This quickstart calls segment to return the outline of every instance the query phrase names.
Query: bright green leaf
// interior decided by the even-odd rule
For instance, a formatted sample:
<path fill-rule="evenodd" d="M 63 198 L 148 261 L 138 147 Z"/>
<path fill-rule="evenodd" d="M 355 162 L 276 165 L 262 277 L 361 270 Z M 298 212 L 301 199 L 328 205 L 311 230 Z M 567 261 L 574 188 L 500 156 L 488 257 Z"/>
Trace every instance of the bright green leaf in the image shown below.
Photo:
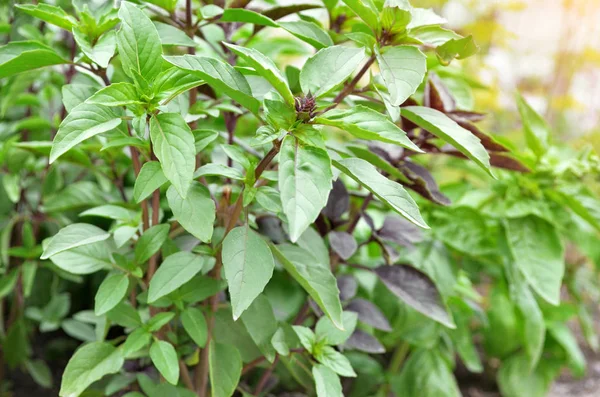
<path fill-rule="evenodd" d="M 167 200 L 175 218 L 183 228 L 200 240 L 204 242 L 210 242 L 213 232 L 213 225 L 215 218 L 216 207 L 207 188 L 199 183 L 194 182 L 191 186 L 185 199 L 180 196 L 172 185 L 167 192 Z"/>
<path fill-rule="evenodd" d="M 191 279 L 195 275 L 201 271 L 205 262 L 203 258 L 190 252 L 182 251 L 171 255 L 166 258 L 151 279 L 148 292 L 148 302 L 151 303 L 173 291 Z"/>
<path fill-rule="evenodd" d="M 300 74 L 300 82 L 302 89 L 305 94 L 310 93 L 317 98 L 326 94 L 349 78 L 352 74 L 365 58 L 365 52 L 364 48 L 355 48 L 338 45 L 330 47 L 323 48 L 307 60 Z"/>
<path fill-rule="evenodd" d="M 315 220 L 326 203 L 332 186 L 331 162 L 326 151 L 316 147 L 302 145 L 294 136 L 287 136 L 281 145 L 279 157 L 279 187 L 283 209 L 289 223 L 289 232 L 291 241 L 295 242 L 311 223 Z"/>
<path fill-rule="evenodd" d="M 255 232 L 247 226 L 236 227 L 228 233 L 223 243 L 223 249 L 222 256 L 224 275 L 229 287 L 234 320 L 238 319 L 243 312 L 249 307 L 257 296 L 261 293 L 273 274 L 274 260 L 271 252 L 265 241 Z"/>

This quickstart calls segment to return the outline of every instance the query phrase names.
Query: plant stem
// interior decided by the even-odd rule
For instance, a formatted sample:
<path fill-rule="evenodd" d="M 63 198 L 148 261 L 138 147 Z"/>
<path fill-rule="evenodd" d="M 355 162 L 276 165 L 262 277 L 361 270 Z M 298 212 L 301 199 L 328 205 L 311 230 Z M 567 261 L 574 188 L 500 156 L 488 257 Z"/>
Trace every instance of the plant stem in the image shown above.
<path fill-rule="evenodd" d="M 214 294 L 209 301 L 211 315 L 208 320 L 208 334 L 206 346 L 202 351 L 200 362 L 196 368 L 195 373 L 198 396 L 203 397 L 207 397 L 208 377 L 209 373 L 208 360 L 209 347 L 213 332 L 215 319 L 214 317 L 218 307 L 218 294 Z M 255 171 L 255 180 L 258 180 L 264 171 L 278 153 L 280 148 L 280 141 L 275 141 L 272 148 L 259 163 Z M 227 235 L 235 226 L 243 208 L 243 196 L 241 192 L 230 215 L 223 238 L 224 239 Z M 222 263 L 221 256 L 221 245 L 216 254 L 216 263 L 212 272 L 213 278 L 220 279 Z"/>

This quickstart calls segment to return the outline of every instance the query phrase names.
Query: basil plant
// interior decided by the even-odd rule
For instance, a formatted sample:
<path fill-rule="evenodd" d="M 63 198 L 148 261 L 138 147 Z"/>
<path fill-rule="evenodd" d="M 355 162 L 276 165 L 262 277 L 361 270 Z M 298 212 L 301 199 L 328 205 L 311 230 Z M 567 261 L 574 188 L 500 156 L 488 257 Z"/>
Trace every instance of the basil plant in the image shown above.
<path fill-rule="evenodd" d="M 0 226 L 0 289 L 0 395 L 17 386 L 15 374 L 26 373 L 52 396 L 248 396 L 389 397 L 459 396 L 462 379 L 488 376 L 504 396 L 543 396 L 563 366 L 582 375 L 586 362 L 567 322 L 578 318 L 590 347 L 598 348 L 589 310 L 598 298 L 593 261 L 598 261 L 599 204 L 590 181 L 597 180 L 599 161 L 592 151 L 574 152 L 552 146 L 550 128 L 522 97 L 517 97 L 526 145 L 485 133 L 476 125 L 485 115 L 474 110 L 472 89 L 485 89 L 459 62 L 479 51 L 473 39 L 443 27 L 446 21 L 430 9 L 402 0 L 325 0 L 321 3 L 236 0 L 207 2 L 187 0 L 108 1 L 58 0 L 2 5 L 0 61 Z"/>

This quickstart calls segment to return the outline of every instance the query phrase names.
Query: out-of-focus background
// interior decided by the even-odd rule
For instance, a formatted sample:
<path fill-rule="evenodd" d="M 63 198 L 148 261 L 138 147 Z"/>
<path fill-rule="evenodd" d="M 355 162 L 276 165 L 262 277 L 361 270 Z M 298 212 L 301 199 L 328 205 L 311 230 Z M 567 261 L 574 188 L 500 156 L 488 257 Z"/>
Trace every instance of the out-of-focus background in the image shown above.
<path fill-rule="evenodd" d="M 572 146 L 579 147 L 586 144 L 592 144 L 598 152 L 600 145 L 599 123 L 600 117 L 600 22 L 600 0 L 417 0 L 412 3 L 427 7 L 434 7 L 447 18 L 449 25 L 465 34 L 472 34 L 481 48 L 479 55 L 466 61 L 474 70 L 478 70 L 477 78 L 489 88 L 476 91 L 475 103 L 479 109 L 496 109 L 488 123 L 490 130 L 496 133 L 520 133 L 519 125 L 515 121 L 514 93 L 519 90 L 526 98 L 552 125 L 555 141 L 569 141 Z"/>

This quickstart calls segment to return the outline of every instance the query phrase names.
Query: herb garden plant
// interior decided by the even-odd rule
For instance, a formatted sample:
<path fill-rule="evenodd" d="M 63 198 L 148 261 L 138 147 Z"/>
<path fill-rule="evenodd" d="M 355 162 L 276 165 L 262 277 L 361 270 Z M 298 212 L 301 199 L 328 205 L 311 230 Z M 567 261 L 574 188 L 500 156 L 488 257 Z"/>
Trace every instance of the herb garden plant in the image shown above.
<path fill-rule="evenodd" d="M 592 350 L 598 346 L 589 309 L 599 297 L 593 260 L 599 263 L 600 208 L 591 181 L 599 175 L 599 159 L 587 149 L 577 153 L 551 146 L 549 127 L 521 96 L 515 99 L 522 118 L 526 147 L 486 134 L 476 124 L 485 116 L 472 110 L 471 88 L 483 88 L 456 62 L 477 53 L 475 42 L 443 27 L 445 20 L 429 9 L 414 7 L 405 0 L 352 0 L 281 4 L 234 0 L 226 4 L 194 1 L 74 2 L 3 5 L 10 18 L 2 27 L 6 44 L 0 48 L 0 159 L 3 190 L 0 194 L 1 247 L 0 277 L 2 361 L 0 393 L 10 391 L 12 374 L 23 370 L 52 395 L 69 396 L 355 396 L 459 396 L 461 379 L 473 376 L 492 381 L 504 396 L 543 396 L 563 366 L 583 375 L 586 363 L 567 321 L 576 317 Z M 66 351 L 70 355 L 64 371 L 51 362 Z"/>

